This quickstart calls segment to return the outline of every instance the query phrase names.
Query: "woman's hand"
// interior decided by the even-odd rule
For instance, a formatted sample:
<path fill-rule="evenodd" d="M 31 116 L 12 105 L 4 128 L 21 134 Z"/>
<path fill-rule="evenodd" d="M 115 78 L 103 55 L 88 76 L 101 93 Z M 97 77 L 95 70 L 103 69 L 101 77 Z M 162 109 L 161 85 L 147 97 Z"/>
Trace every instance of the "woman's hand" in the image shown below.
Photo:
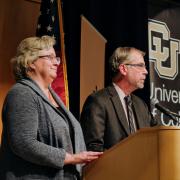
<path fill-rule="evenodd" d="M 87 163 L 97 159 L 104 153 L 102 152 L 98 152 L 88 151 L 85 151 L 81 152 L 77 154 L 72 154 L 66 153 L 65 159 L 64 162 L 65 166 L 67 164 L 78 164 Z"/>

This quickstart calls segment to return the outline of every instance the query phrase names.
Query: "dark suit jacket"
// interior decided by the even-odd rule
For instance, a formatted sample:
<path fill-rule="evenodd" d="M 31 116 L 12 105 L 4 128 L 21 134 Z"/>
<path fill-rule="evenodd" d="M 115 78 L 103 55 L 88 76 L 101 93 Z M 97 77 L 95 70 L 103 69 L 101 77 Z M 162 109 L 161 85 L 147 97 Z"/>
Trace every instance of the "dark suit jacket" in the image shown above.
<path fill-rule="evenodd" d="M 117 92 L 112 84 L 111 86 L 108 87 L 90 95 L 86 100 L 82 111 L 80 121 L 83 131 L 86 144 L 88 150 L 99 151 L 103 151 L 111 147 L 119 142 L 125 138 L 130 134 L 128 123 L 123 107 Z M 135 118 L 138 130 L 140 128 L 147 127 L 151 125 L 155 125 L 156 123 L 152 118 L 147 106 L 138 96 L 132 95 L 133 106 L 134 110 Z"/>

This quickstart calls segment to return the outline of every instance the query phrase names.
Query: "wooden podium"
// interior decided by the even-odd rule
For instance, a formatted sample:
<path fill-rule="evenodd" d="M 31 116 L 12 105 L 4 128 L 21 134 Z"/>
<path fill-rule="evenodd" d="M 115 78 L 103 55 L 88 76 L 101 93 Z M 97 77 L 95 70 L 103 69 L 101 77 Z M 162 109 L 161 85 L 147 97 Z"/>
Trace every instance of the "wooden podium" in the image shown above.
<path fill-rule="evenodd" d="M 149 128 L 145 128 L 140 130 L 136 133 L 130 136 L 113 147 L 105 152 L 99 159 L 93 162 L 86 166 L 83 170 L 83 180 L 180 180 L 180 128 L 176 127 L 169 127 L 161 126 L 159 127 Z"/>

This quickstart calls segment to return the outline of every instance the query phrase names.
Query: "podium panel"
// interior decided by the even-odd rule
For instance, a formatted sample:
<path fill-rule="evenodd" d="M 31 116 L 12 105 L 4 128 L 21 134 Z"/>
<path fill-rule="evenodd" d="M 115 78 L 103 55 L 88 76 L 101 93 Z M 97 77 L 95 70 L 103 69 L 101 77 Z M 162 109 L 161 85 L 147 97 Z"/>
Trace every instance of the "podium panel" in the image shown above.
<path fill-rule="evenodd" d="M 159 127 L 149 128 L 145 128 L 140 130 L 136 133 L 130 136 L 108 150 L 97 160 L 91 163 L 84 168 L 83 175 L 83 180 L 180 180 L 180 142 L 180 128 L 176 127 L 165 127 L 161 126 Z"/>

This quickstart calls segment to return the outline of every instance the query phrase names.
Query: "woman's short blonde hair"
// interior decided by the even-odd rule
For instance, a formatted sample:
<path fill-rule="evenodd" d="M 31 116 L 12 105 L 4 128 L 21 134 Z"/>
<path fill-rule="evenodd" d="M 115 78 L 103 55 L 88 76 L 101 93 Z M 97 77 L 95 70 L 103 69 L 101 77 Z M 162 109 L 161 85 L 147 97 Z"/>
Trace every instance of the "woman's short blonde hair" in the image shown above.
<path fill-rule="evenodd" d="M 16 80 L 16 81 L 21 79 L 27 77 L 27 71 L 29 67 L 30 64 L 37 59 L 38 59 L 39 53 L 39 51 L 52 48 L 55 44 L 55 40 L 53 37 L 47 36 L 44 36 L 40 37 L 30 37 L 23 40 L 22 40 L 17 48 L 16 56 L 13 58 L 11 60 L 13 71 L 14 76 Z"/>

